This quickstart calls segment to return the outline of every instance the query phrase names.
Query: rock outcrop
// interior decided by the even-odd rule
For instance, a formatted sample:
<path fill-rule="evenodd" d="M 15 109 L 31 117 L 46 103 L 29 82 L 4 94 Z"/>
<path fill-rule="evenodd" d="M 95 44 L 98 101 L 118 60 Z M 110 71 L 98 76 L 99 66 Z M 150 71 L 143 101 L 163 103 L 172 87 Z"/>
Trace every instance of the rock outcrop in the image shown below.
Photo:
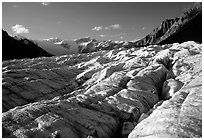
<path fill-rule="evenodd" d="M 135 46 L 146 46 L 152 44 L 156 44 L 157 40 L 158 40 L 170 29 L 173 24 L 179 20 L 179 18 L 174 18 L 176 19 L 167 19 L 164 21 L 162 21 L 161 25 L 153 30 L 150 34 L 147 35 L 143 38 L 135 42 Z"/>
<path fill-rule="evenodd" d="M 5 60 L 19 59 L 26 58 L 31 58 L 44 57 L 42 56 L 48 57 L 53 56 L 53 55 L 47 52 L 38 46 L 28 39 L 24 38 L 19 39 L 9 36 L 7 32 L 3 30 L 2 31 L 2 58 L 3 62 Z"/>
<path fill-rule="evenodd" d="M 169 44 L 177 42 L 180 43 L 191 40 L 191 41 L 200 42 L 201 44 L 202 40 L 202 5 L 201 3 L 197 3 L 195 6 L 188 10 L 184 12 L 184 14 L 180 17 L 178 21 L 173 24 L 169 29 L 160 39 L 156 41 L 156 44 Z"/>
<path fill-rule="evenodd" d="M 201 137 L 202 132 L 201 103 L 201 78 L 200 80 L 202 70 L 201 66 L 202 48 L 201 44 L 190 41 L 180 44 L 177 43 L 165 45 L 152 45 L 138 49 L 139 48 L 116 48 L 112 50 L 103 50 L 96 52 L 84 54 L 77 54 L 29 59 L 24 59 L 3 61 L 2 66 L 2 137 L 16 137 L 20 138 L 27 137 L 73 137 L 97 137 L 143 137 L 147 136 L 168 137 Z M 162 100 L 162 93 L 173 93 L 171 99 L 164 101 Z M 171 80 L 182 84 L 168 84 Z M 139 117 L 146 115 L 146 119 L 143 120 Z"/>

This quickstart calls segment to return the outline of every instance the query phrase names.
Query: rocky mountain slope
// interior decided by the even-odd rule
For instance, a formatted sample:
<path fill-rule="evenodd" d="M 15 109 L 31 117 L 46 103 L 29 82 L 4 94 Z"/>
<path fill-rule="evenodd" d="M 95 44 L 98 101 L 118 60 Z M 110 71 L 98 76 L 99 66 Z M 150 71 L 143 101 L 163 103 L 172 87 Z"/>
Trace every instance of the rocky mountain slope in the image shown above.
<path fill-rule="evenodd" d="M 200 3 L 195 3 L 193 7 L 185 11 L 183 15 L 180 18 L 168 19 L 162 22 L 160 26 L 153 30 L 153 32 L 147 35 L 143 38 L 135 42 L 134 43 L 135 46 L 146 46 L 152 44 L 163 44 L 180 43 L 191 40 L 191 41 L 202 42 L 202 4 Z"/>
<path fill-rule="evenodd" d="M 77 54 L 29 59 L 10 60 L 2 62 L 2 137 L 38 137 L 42 138 L 47 137 L 122 137 L 202 137 L 202 90 L 202 84 L 201 80 L 202 74 L 202 45 L 193 41 L 189 41 L 179 44 L 178 43 L 163 45 L 150 45 L 146 47 L 138 48 L 116 48 L 112 50 L 103 50 L 96 52 L 84 54 Z"/>
<path fill-rule="evenodd" d="M 17 59 L 26 58 L 33 58 L 45 56 L 49 57 L 54 55 L 52 55 L 50 54 L 41 48 L 36 45 L 31 41 L 29 39 L 23 38 L 19 40 L 8 35 L 8 33 L 6 31 L 2 30 L 2 58 L 3 62 L 5 60 Z"/>

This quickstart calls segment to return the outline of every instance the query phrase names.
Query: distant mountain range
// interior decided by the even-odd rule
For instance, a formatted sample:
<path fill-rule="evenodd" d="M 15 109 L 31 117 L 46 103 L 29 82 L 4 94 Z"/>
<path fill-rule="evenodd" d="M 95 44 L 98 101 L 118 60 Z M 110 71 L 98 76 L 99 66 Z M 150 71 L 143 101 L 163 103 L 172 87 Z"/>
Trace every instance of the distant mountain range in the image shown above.
<path fill-rule="evenodd" d="M 7 32 L 3 30 L 2 33 L 2 52 L 3 60 L 27 58 L 32 58 L 46 56 L 44 57 L 49 57 L 55 55 L 59 56 L 60 55 L 82 53 L 86 53 L 103 50 L 109 50 L 117 48 L 125 48 L 138 47 L 145 46 L 153 44 L 162 44 L 181 43 L 187 41 L 194 41 L 202 43 L 202 3 L 196 3 L 193 7 L 185 12 L 180 18 L 168 19 L 162 22 L 160 26 L 155 29 L 149 34 L 143 38 L 139 40 L 134 42 L 124 41 L 114 41 L 110 40 L 108 41 L 98 41 L 90 37 L 86 37 L 74 40 L 65 40 L 57 38 L 53 38 L 41 40 L 32 40 L 21 36 L 17 36 L 13 37 L 9 36 Z"/>
<path fill-rule="evenodd" d="M 48 40 L 33 40 L 33 42 L 37 45 L 51 54 L 59 56 L 60 55 L 71 54 L 78 53 L 78 46 L 74 41 L 68 40 L 64 41 L 66 40 L 60 40 L 59 42 L 55 42 Z"/>

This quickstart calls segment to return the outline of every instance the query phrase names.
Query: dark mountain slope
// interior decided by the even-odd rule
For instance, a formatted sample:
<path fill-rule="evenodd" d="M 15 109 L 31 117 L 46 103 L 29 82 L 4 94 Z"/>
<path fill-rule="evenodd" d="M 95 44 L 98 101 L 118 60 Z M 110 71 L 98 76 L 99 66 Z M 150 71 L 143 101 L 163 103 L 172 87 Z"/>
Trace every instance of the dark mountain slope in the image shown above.
<path fill-rule="evenodd" d="M 5 60 L 17 59 L 28 58 L 33 58 L 45 56 L 48 57 L 53 56 L 47 52 L 39 47 L 29 40 L 27 39 L 26 38 L 17 40 L 10 36 L 8 34 L 6 31 L 2 30 L 2 58 L 3 62 Z"/>
<path fill-rule="evenodd" d="M 135 42 L 135 45 L 138 46 L 146 46 L 150 44 L 154 44 L 154 42 L 164 35 L 173 24 L 177 21 L 178 21 L 178 18 L 174 18 L 176 19 L 168 19 L 162 22 L 160 26 L 153 30 L 152 33 L 151 33 L 147 35 L 142 39 L 138 41 Z"/>
<path fill-rule="evenodd" d="M 168 19 L 162 22 L 160 26 L 153 30 L 154 31 L 143 38 L 135 42 L 134 43 L 135 46 L 145 46 L 153 44 L 163 44 L 176 43 L 181 43 L 187 41 L 195 41 L 201 43 L 202 43 L 202 7 L 201 3 L 196 3 L 193 7 L 185 12 L 184 13 L 180 18 L 170 19 Z"/>
<path fill-rule="evenodd" d="M 179 20 L 179 21 L 175 23 L 161 39 L 156 42 L 156 44 L 168 44 L 177 42 L 180 43 L 191 40 L 191 41 L 195 41 L 201 43 L 202 43 L 202 10 L 200 9 L 197 9 L 189 11 L 191 13 L 186 12 Z M 192 15 L 189 14 L 192 13 Z"/>

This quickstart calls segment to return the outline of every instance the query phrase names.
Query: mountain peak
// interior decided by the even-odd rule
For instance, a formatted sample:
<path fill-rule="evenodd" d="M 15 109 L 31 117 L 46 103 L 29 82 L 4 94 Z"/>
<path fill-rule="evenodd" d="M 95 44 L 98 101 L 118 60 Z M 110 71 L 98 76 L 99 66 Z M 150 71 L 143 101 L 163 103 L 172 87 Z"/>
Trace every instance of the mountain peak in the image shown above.
<path fill-rule="evenodd" d="M 176 42 L 180 43 L 191 40 L 198 42 L 202 42 L 202 8 L 200 3 L 196 3 L 193 7 L 185 11 L 183 15 L 179 18 L 178 17 L 171 19 L 167 19 L 162 22 L 161 22 L 160 26 L 159 26 L 153 30 L 150 34 L 147 35 L 143 38 L 134 42 L 135 46 L 145 46 L 153 44 L 167 44 L 176 43 Z"/>
<path fill-rule="evenodd" d="M 73 40 L 78 44 L 81 44 L 86 42 L 95 41 L 96 41 L 96 40 L 89 36 L 85 37 L 84 37 L 77 39 Z"/>
<path fill-rule="evenodd" d="M 22 35 L 18 34 L 13 37 L 17 40 L 27 39 L 28 38 Z"/>
<path fill-rule="evenodd" d="M 22 36 L 18 36 L 12 37 L 5 31 L 3 29 L 2 34 L 2 59 L 3 61 L 6 60 L 16 59 L 29 58 L 43 57 L 44 56 L 48 57 L 53 56 L 35 44 L 30 40 Z"/>

